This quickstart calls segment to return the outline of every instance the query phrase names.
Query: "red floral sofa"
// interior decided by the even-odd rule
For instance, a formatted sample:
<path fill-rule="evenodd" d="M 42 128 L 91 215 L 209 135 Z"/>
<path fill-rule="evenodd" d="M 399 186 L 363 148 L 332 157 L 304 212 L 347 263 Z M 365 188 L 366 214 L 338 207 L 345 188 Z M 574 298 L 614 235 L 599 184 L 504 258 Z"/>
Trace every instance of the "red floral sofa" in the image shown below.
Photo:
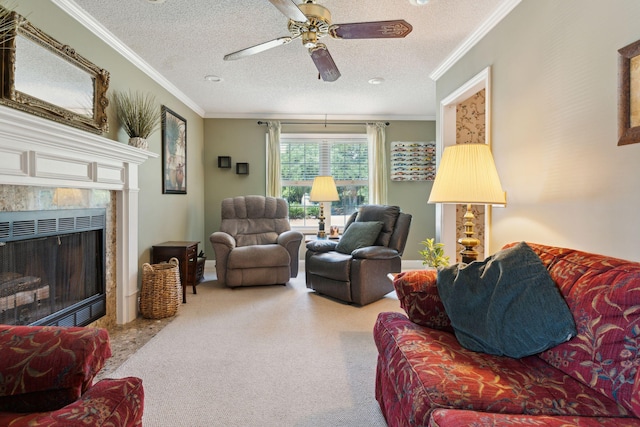
<path fill-rule="evenodd" d="M 381 312 L 374 327 L 374 337 L 378 350 L 376 397 L 389 426 L 499 426 L 503 425 L 584 426 L 640 426 L 640 378 L 638 372 L 640 361 L 640 263 L 632 262 L 574 250 L 529 243 L 529 245 L 540 258 L 567 304 L 575 322 L 577 334 L 568 341 L 540 353 L 518 359 L 470 351 L 460 346 L 437 290 L 437 272 L 425 270 L 404 272 L 396 276 L 394 283 L 400 303 L 406 313 Z"/>
<path fill-rule="evenodd" d="M 144 394 L 142 382 L 139 378 L 105 379 L 93 384 L 93 380 L 111 354 L 108 332 L 104 329 L 72 327 L 73 328 L 0 325 L 0 426 L 114 426 L 141 426 Z"/>

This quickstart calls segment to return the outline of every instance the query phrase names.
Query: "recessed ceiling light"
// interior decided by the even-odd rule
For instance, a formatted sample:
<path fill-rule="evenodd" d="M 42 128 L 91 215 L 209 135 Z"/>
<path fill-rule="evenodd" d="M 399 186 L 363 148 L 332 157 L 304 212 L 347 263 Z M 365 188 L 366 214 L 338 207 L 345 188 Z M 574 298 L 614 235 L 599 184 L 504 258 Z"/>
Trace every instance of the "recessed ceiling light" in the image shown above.
<path fill-rule="evenodd" d="M 207 75 L 203 78 L 207 81 L 214 82 L 221 82 L 222 80 L 222 78 L 218 76 L 214 75 Z"/>
<path fill-rule="evenodd" d="M 368 83 L 373 85 L 377 85 L 382 84 L 385 80 L 384 78 L 380 77 L 376 77 L 368 80 Z"/>
<path fill-rule="evenodd" d="M 160 4 L 165 3 L 166 0 L 144 0 L 148 3 L 153 4 Z"/>
<path fill-rule="evenodd" d="M 409 1 L 412 5 L 419 6 L 425 5 L 430 1 L 428 0 L 409 0 Z"/>

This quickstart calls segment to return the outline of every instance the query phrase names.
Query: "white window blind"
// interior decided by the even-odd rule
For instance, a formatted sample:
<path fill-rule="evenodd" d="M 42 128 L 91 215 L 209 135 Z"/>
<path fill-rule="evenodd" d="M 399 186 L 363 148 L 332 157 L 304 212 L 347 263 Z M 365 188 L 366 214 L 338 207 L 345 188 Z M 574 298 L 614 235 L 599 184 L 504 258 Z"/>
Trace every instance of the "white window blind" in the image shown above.
<path fill-rule="evenodd" d="M 332 202 L 330 208 L 331 215 L 327 215 L 327 225 L 344 225 L 349 215 L 368 200 L 368 148 L 366 135 L 360 134 L 282 134 L 280 141 L 282 196 L 289 201 L 291 225 L 297 227 L 317 227 L 318 204 L 309 202 L 308 198 L 313 180 L 317 175 L 330 175 L 334 177 L 340 198 L 339 202 Z"/>

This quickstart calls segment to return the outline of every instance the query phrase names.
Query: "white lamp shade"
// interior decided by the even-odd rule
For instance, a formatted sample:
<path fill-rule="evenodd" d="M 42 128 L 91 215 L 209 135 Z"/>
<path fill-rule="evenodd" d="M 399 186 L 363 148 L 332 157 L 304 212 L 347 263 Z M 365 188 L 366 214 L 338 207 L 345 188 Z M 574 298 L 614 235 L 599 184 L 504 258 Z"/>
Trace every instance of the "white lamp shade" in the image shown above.
<path fill-rule="evenodd" d="M 445 148 L 440 163 L 428 202 L 435 203 L 468 204 L 506 204 L 506 197 L 501 185 L 494 161 L 488 145 L 484 144 L 458 144 Z"/>
<path fill-rule="evenodd" d="M 334 179 L 330 176 L 318 176 L 314 178 L 312 188 L 310 194 L 310 201 L 317 202 L 322 202 L 335 201 L 339 200 L 339 196 L 337 190 Z"/>

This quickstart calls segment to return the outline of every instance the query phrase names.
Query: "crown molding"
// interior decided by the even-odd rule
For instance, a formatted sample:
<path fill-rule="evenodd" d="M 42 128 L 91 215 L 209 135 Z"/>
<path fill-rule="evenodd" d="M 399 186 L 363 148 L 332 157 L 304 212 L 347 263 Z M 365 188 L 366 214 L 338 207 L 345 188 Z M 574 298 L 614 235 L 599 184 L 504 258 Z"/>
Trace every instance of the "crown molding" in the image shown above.
<path fill-rule="evenodd" d="M 205 113 L 203 109 L 170 82 L 119 39 L 97 21 L 93 17 L 89 15 L 72 0 L 52 0 L 53 3 L 90 31 L 109 46 L 138 68 L 201 117 L 204 117 Z"/>
<path fill-rule="evenodd" d="M 370 116 L 364 115 L 346 115 L 292 114 L 268 113 L 227 114 L 221 113 L 207 113 L 204 118 L 211 119 L 247 119 L 270 120 L 311 120 L 320 122 L 327 121 L 361 121 L 365 122 L 380 121 L 435 121 L 435 116 L 421 115 L 374 115 Z"/>
<path fill-rule="evenodd" d="M 456 48 L 429 76 L 432 80 L 436 81 L 441 77 L 459 60 L 467 53 L 481 40 L 519 4 L 523 0 L 505 0 L 483 24 L 479 27 Z"/>

